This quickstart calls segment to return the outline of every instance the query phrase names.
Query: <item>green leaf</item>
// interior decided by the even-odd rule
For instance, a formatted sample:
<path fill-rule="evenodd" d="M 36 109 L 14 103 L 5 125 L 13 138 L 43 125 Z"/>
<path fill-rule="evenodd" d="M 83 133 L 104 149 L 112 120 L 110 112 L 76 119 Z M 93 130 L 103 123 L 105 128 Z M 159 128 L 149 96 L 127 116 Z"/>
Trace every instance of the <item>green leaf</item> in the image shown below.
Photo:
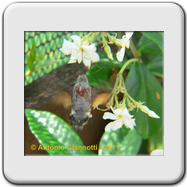
<path fill-rule="evenodd" d="M 145 36 L 143 35 L 140 39 L 137 47 L 138 51 L 138 52 L 143 53 L 145 53 L 157 55 L 163 55 L 162 51 L 161 50 L 156 43 L 151 40 Z"/>
<path fill-rule="evenodd" d="M 163 32 L 141 32 L 142 34 L 151 40 L 155 42 L 162 51 L 163 53 Z"/>
<path fill-rule="evenodd" d="M 154 73 L 158 73 L 163 76 L 163 57 L 161 56 L 157 56 L 149 62 L 146 66 L 150 71 Z"/>
<path fill-rule="evenodd" d="M 25 113 L 28 121 L 29 127 L 31 131 L 36 137 L 42 146 L 52 146 L 53 150 L 47 150 L 47 152 L 51 155 L 85 155 L 94 154 L 94 152 L 87 150 L 74 150 L 70 149 L 70 146 L 76 148 L 78 148 L 83 149 L 84 147 L 83 143 L 80 138 L 74 130 L 65 122 L 62 119 L 55 115 L 49 112 L 44 111 L 40 111 L 28 109 L 25 109 Z M 63 150 L 57 149 L 57 147 L 61 147 L 65 149 Z M 55 145 L 56 147 L 57 145 L 56 150 L 55 149 Z"/>
<path fill-rule="evenodd" d="M 142 139 L 140 135 L 137 132 L 135 128 L 133 130 L 129 129 L 127 131 L 127 129 L 123 124 L 122 128 L 119 129 L 115 131 L 110 130 L 105 132 L 102 137 L 99 144 L 99 155 L 136 155 L 138 152 L 141 145 Z"/>
<path fill-rule="evenodd" d="M 36 56 L 36 61 L 37 63 L 44 58 L 44 55 L 40 55 Z"/>
<path fill-rule="evenodd" d="M 107 54 L 103 51 L 101 52 L 99 52 L 99 56 L 101 60 L 105 59 L 109 60 Z"/>
<path fill-rule="evenodd" d="M 119 71 L 123 65 L 124 64 L 117 61 L 112 61 L 108 59 L 102 59 L 99 63 L 91 67 L 89 71 L 87 73 L 88 78 L 89 82 L 90 85 L 94 87 L 98 87 L 106 91 L 110 91 L 113 87 L 114 82 L 110 81 L 110 77 L 113 73 L 112 74 L 112 69 L 115 69 Z M 102 68 L 104 67 L 106 67 L 105 68 L 98 72 L 92 75 L 89 74 L 91 74 Z"/>
<path fill-rule="evenodd" d="M 34 39 L 32 42 L 31 50 L 29 54 L 28 63 L 28 68 L 31 69 L 34 62 L 35 62 L 36 58 L 36 47 Z"/>
<path fill-rule="evenodd" d="M 34 71 L 39 71 L 39 70 L 54 64 L 60 61 L 61 60 L 49 60 L 43 63 L 41 62 L 37 63 L 33 70 Z"/>
<path fill-rule="evenodd" d="M 126 79 L 126 83 L 125 83 L 127 90 L 127 91 L 131 97 L 137 101 L 145 102 L 144 105 L 146 105 L 149 109 L 153 111 L 159 116 L 160 116 L 160 119 L 150 117 L 146 114 L 140 110 L 131 112 L 134 116 L 136 120 L 136 128 L 138 132 L 142 137 L 144 139 L 148 139 L 152 137 L 157 134 L 162 127 L 163 120 L 162 115 L 163 117 L 162 109 L 163 111 L 163 104 L 162 100 L 163 91 L 161 85 L 152 73 L 147 69 L 143 63 L 134 63 L 134 64 L 129 73 Z"/>

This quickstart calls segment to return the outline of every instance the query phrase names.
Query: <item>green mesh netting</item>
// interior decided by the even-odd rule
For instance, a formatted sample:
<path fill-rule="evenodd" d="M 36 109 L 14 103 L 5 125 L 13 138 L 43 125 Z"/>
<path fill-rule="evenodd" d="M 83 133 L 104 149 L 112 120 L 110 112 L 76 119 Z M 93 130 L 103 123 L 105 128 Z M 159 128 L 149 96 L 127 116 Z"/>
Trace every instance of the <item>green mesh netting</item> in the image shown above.
<path fill-rule="evenodd" d="M 36 54 L 39 55 L 39 54 L 44 55 L 40 63 L 45 64 L 43 63 L 49 60 L 60 60 L 56 63 L 43 68 L 36 72 L 34 72 L 30 75 L 25 77 L 25 85 L 27 85 L 31 83 L 35 80 L 44 75 L 48 73 L 69 61 L 69 56 L 65 56 L 59 49 L 63 46 L 62 45 L 64 38 L 68 40 L 69 40 L 72 34 L 76 34 L 80 36 L 87 34 L 87 32 L 34 32 L 26 31 L 24 34 L 24 42 L 25 46 L 24 53 L 24 59 L 25 69 L 27 69 L 27 64 L 29 56 L 29 52 L 30 52 L 33 39 L 34 39 L 36 46 Z"/>

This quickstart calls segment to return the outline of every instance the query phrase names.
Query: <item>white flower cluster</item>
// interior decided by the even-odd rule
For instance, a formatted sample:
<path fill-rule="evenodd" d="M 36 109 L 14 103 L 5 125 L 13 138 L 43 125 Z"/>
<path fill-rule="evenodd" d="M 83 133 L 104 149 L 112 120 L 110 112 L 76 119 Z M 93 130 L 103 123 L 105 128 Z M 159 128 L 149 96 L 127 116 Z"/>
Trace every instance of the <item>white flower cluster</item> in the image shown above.
<path fill-rule="evenodd" d="M 101 59 L 96 51 L 97 48 L 96 48 L 95 44 L 87 45 L 85 44 L 88 42 L 84 41 L 85 42 L 81 43 L 81 38 L 77 35 L 72 35 L 71 38 L 74 41 L 72 42 L 71 42 L 67 40 L 65 38 L 61 48 L 59 49 L 66 55 L 71 55 L 70 60 L 68 63 L 74 63 L 78 62 L 79 63 L 83 62 L 85 66 L 90 70 L 91 62 L 99 61 Z M 122 62 L 125 54 L 126 48 L 129 48 L 130 46 L 130 38 L 132 37 L 133 33 L 134 32 L 126 32 L 126 35 L 124 35 L 123 34 L 122 39 L 113 39 L 115 40 L 114 43 L 122 48 L 116 53 L 116 57 L 119 62 Z M 113 60 L 112 55 L 110 50 L 104 50 L 109 54 L 106 54 L 112 58 Z M 107 49 L 107 47 L 103 48 L 106 49 Z"/>

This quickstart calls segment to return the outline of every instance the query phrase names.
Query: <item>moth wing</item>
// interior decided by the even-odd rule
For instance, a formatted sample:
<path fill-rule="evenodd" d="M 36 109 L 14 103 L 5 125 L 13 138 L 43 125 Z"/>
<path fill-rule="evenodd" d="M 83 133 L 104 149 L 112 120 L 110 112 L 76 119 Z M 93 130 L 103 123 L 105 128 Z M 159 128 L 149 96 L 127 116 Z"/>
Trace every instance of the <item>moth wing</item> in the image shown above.
<path fill-rule="evenodd" d="M 84 97 L 87 102 L 91 102 L 91 88 L 88 89 L 87 88 L 84 96 Z"/>

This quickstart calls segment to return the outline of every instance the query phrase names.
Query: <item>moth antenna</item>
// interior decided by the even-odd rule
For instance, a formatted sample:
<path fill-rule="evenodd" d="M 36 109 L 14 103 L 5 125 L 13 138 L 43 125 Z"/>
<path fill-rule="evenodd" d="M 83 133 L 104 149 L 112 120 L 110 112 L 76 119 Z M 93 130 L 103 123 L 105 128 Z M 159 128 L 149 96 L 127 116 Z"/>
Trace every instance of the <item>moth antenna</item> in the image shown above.
<path fill-rule="evenodd" d="M 106 66 L 103 67 L 100 69 L 94 72 L 93 73 L 88 75 L 87 77 L 96 73 L 104 69 L 105 67 Z"/>

